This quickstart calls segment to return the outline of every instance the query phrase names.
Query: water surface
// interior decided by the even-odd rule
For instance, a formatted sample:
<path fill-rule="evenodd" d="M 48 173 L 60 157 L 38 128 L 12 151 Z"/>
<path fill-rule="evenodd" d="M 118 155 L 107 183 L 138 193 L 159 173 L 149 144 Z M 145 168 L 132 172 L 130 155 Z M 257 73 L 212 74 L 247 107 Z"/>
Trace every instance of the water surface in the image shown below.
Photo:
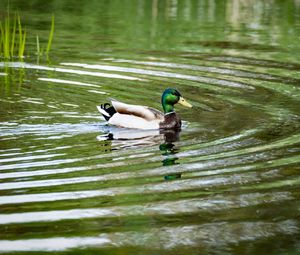
<path fill-rule="evenodd" d="M 188 254 L 298 254 L 300 250 L 300 174 L 300 74 L 300 1 L 290 1 L 88 1 L 19 1 L 10 1 L 11 10 L 19 10 L 29 34 L 26 59 L 0 63 L 0 252 L 10 254 L 70 254 Z M 107 126 L 95 107 L 111 97 L 130 103 L 147 105 L 159 109 L 161 93 L 167 87 L 175 87 L 195 106 L 191 109 L 176 108 L 184 121 L 182 132 L 135 131 Z M 35 56 L 35 34 L 40 34 L 42 44 L 47 40 L 52 12 L 55 16 L 55 36 L 49 61 Z M 6 2 L 0 2 L 1 17 L 5 14 Z"/>

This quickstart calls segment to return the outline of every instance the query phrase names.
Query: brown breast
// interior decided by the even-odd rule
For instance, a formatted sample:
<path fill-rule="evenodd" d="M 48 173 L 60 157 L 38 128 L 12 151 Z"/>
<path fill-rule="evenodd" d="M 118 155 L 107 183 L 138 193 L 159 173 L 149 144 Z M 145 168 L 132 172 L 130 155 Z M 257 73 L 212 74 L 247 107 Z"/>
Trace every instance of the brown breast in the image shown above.
<path fill-rule="evenodd" d="M 180 129 L 181 127 L 181 120 L 179 115 L 174 112 L 164 115 L 164 121 L 162 121 L 159 125 L 160 128 L 163 129 Z"/>

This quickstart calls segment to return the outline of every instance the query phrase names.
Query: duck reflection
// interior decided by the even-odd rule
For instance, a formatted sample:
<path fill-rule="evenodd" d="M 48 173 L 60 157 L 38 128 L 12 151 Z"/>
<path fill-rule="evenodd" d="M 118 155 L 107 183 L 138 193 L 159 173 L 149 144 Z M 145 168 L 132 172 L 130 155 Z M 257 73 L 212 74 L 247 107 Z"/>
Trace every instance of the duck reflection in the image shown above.
<path fill-rule="evenodd" d="M 177 162 L 175 162 L 179 159 L 176 155 L 179 149 L 175 146 L 174 142 L 178 141 L 180 136 L 180 130 L 164 130 L 160 132 L 164 135 L 164 143 L 160 144 L 159 148 L 164 158 L 162 162 L 164 167 L 165 166 L 171 166 L 176 164 L 180 164 Z M 166 180 L 171 180 L 181 178 L 181 173 L 171 173 L 163 177 Z"/>
<path fill-rule="evenodd" d="M 107 126 L 105 131 L 103 130 L 104 134 L 97 136 L 97 139 L 110 148 L 104 152 L 106 152 L 109 150 L 124 148 L 131 148 L 140 147 L 159 144 L 159 148 L 164 158 L 162 161 L 162 166 L 172 166 L 178 164 L 178 159 L 179 159 L 176 155 L 178 151 L 178 147 L 176 147 L 174 143 L 178 141 L 180 137 L 181 130 L 137 130 L 121 128 Z M 181 173 L 171 173 L 163 177 L 166 180 L 171 180 L 181 178 Z"/>
<path fill-rule="evenodd" d="M 108 126 L 103 131 L 104 134 L 97 136 L 97 140 L 102 141 L 107 141 L 107 140 L 111 141 L 111 146 L 118 150 L 118 149 L 131 148 L 136 148 L 154 145 L 159 144 L 163 139 L 163 137 L 159 130 L 145 130 L 131 129 Z"/>
<path fill-rule="evenodd" d="M 160 144 L 163 140 L 163 144 L 171 144 L 179 140 L 180 130 L 146 130 L 132 129 L 122 128 L 110 126 L 102 126 L 101 129 L 102 135 L 98 135 L 97 138 L 98 141 L 111 141 L 112 146 L 118 149 L 125 147 L 129 148 L 142 147 Z"/>

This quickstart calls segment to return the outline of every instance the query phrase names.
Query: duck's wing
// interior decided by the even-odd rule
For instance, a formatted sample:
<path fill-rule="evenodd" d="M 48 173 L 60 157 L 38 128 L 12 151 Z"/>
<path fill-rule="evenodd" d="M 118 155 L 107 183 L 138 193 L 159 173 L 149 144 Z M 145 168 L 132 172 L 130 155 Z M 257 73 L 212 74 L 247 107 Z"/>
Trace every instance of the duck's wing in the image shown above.
<path fill-rule="evenodd" d="M 120 114 L 134 115 L 134 116 L 142 118 L 148 121 L 159 120 L 163 120 L 164 118 L 164 114 L 160 111 L 150 107 L 144 106 L 127 104 L 116 100 L 111 98 L 111 102 L 116 111 Z"/>

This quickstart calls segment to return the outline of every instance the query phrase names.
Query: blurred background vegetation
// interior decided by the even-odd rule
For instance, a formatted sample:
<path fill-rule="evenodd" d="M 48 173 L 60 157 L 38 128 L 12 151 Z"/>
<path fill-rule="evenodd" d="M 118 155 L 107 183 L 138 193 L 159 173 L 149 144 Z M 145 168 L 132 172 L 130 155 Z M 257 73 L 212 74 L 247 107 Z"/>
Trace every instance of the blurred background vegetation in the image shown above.
<path fill-rule="evenodd" d="M 256 44 L 272 46 L 287 46 L 284 50 L 289 51 L 299 50 L 300 29 L 297 22 L 300 18 L 300 0 L 294 0 L 281 1 L 277 0 L 233 0 L 229 1 L 205 0 L 190 0 L 186 1 L 168 0 L 163 1 L 153 0 L 134 0 L 92 1 L 52 0 L 48 1 L 34 0 L 11 0 L 9 4 L 11 11 L 19 11 L 25 26 L 32 30 L 33 38 L 29 42 L 35 50 L 35 34 L 39 34 L 42 42 L 48 40 L 52 13 L 56 19 L 56 31 L 54 43 L 58 45 L 57 49 L 65 50 L 86 47 L 92 47 L 96 49 L 122 49 L 161 50 L 165 49 L 182 50 L 206 50 L 207 46 L 216 50 L 240 48 L 247 48 L 247 44 Z M 7 8 L 7 1 L 0 1 L 0 19 L 4 18 Z M 232 42 L 241 43 L 233 45 L 221 42 Z M 294 57 L 299 60 L 298 56 Z"/>

